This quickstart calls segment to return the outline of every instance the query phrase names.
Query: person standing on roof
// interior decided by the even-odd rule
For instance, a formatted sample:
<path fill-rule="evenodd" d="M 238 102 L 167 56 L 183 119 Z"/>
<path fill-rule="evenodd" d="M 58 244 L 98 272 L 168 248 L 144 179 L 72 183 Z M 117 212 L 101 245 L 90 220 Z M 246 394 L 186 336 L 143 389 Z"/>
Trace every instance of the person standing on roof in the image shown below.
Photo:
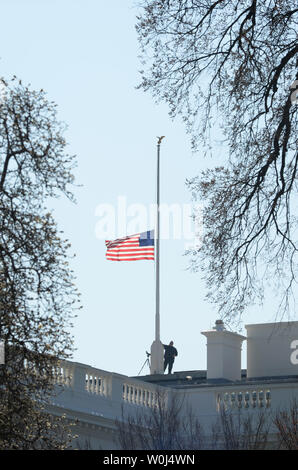
<path fill-rule="evenodd" d="M 172 341 L 167 345 L 163 344 L 165 350 L 164 359 L 164 372 L 166 369 L 168 365 L 168 374 L 171 374 L 172 369 L 175 358 L 178 354 L 178 353 L 177 349 L 173 346 L 173 341 Z"/>

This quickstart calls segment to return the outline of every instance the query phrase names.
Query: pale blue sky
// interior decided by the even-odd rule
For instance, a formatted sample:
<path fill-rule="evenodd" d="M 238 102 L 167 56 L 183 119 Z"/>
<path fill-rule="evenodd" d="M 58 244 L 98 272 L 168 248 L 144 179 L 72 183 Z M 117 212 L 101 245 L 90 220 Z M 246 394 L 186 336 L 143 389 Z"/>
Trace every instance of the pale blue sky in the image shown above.
<path fill-rule="evenodd" d="M 185 187 L 185 178 L 194 176 L 209 163 L 199 154 L 193 155 L 182 122 L 169 120 L 166 105 L 155 105 L 149 95 L 135 89 L 139 81 L 138 71 L 141 67 L 138 57 L 139 51 L 134 27 L 136 11 L 131 0 L 115 0 L 111 2 L 99 0 L 1 0 L 0 55 L 0 75 L 9 79 L 14 74 L 37 89 L 43 88 L 58 105 L 59 117 L 68 124 L 67 139 L 69 143 L 69 153 L 77 154 L 78 164 L 76 178 L 81 187 L 76 189 L 77 206 L 61 199 L 52 203 L 59 226 L 70 240 L 76 256 L 73 264 L 84 308 L 75 322 L 74 333 L 76 350 L 74 360 L 107 370 L 136 376 L 146 358 L 145 350 L 149 350 L 154 337 L 154 264 L 148 261 L 115 263 L 106 261 L 104 241 L 95 238 L 95 209 L 101 203 L 116 204 L 118 196 L 126 196 L 128 204 L 137 203 L 149 204 L 155 202 L 155 177 L 156 135 L 166 135 L 162 148 L 161 201 L 171 203 L 190 203 L 190 195 Z M 205 338 L 199 333 L 212 327 L 218 315 L 204 299 L 205 289 L 200 277 L 187 271 L 187 259 L 184 255 L 184 240 L 161 242 L 161 334 L 163 342 L 174 341 L 179 353 L 173 370 L 206 369 L 206 355 Z M 275 315 L 269 302 L 266 309 L 253 308 L 243 318 L 243 324 L 272 321 Z M 221 159 L 219 147 L 217 158 Z"/>

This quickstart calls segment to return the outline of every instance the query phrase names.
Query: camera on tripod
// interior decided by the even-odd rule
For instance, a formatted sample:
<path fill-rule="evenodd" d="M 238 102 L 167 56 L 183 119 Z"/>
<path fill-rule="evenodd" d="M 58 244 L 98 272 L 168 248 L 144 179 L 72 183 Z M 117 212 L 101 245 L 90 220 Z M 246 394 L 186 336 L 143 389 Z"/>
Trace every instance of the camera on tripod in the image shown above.
<path fill-rule="evenodd" d="M 146 350 L 146 355 L 147 357 L 139 373 L 138 374 L 139 376 L 141 372 L 146 364 L 147 364 L 150 370 L 150 364 L 149 357 L 152 355 L 147 351 Z"/>

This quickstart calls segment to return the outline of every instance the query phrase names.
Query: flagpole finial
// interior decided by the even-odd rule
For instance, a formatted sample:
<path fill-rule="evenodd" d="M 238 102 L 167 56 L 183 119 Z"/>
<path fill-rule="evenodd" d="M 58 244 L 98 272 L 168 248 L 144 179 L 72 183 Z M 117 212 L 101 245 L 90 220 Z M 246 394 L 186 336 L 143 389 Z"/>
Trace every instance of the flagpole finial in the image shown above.
<path fill-rule="evenodd" d="M 165 136 L 160 136 L 162 137 L 157 137 L 158 141 L 158 145 L 160 145 L 163 138 L 165 138 Z"/>

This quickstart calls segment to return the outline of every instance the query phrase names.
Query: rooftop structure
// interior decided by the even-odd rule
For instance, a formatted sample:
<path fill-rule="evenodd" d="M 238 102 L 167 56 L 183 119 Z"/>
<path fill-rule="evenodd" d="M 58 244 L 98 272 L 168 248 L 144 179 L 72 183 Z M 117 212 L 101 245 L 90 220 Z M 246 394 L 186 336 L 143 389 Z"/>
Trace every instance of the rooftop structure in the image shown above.
<path fill-rule="evenodd" d="M 121 410 L 132 414 L 139 410 L 148 410 L 156 405 L 157 391 L 161 389 L 170 395 L 173 391 L 186 397 L 188 402 L 198 413 L 200 421 L 205 429 L 209 429 L 218 416 L 221 403 L 228 409 L 254 413 L 258 410 L 275 410 L 288 407 L 293 398 L 298 398 L 298 322 L 287 322 L 250 325 L 246 325 L 247 337 L 225 330 L 224 325 L 218 321 L 212 330 L 201 332 L 207 339 L 207 370 L 182 371 L 164 375 L 158 374 L 130 377 L 70 361 L 63 363 L 56 376 L 57 388 L 61 387 L 61 392 L 54 397 L 49 411 L 57 415 L 66 413 L 69 419 L 78 419 L 76 432 L 79 436 L 79 444 L 83 449 L 88 441 L 88 448 L 117 449 L 115 419 L 121 417 Z M 241 369 L 241 345 L 247 339 L 247 370 Z"/>

